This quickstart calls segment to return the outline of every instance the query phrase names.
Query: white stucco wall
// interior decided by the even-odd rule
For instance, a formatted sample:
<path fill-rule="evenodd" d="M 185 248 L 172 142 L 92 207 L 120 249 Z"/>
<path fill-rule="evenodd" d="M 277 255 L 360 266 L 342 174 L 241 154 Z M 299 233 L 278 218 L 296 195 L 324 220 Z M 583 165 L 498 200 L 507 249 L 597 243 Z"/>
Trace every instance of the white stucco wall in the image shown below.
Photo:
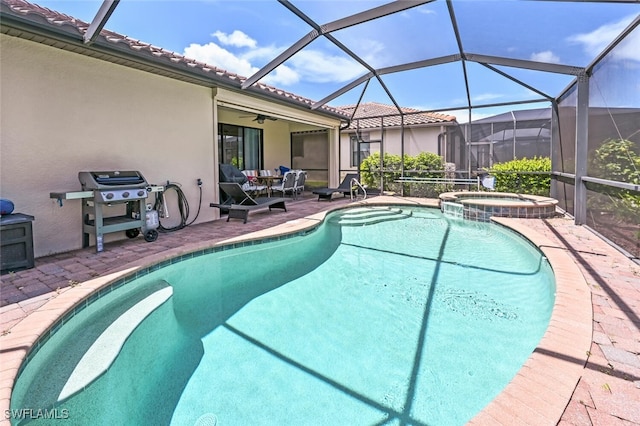
<path fill-rule="evenodd" d="M 66 200 L 63 207 L 48 196 L 50 192 L 80 190 L 77 174 L 81 170 L 139 170 L 150 183 L 179 182 L 190 204 L 192 215 L 197 210 L 198 194 L 196 179 L 203 179 L 203 203 L 198 222 L 213 220 L 218 212 L 207 205 L 214 200 L 215 182 L 214 178 L 215 150 L 212 90 L 116 65 L 6 35 L 0 35 L 0 197 L 12 199 L 18 212 L 36 216 L 33 225 L 35 257 L 82 247 L 81 200 Z M 122 233 L 110 234 L 110 238 L 122 238 Z"/>
<path fill-rule="evenodd" d="M 438 135 L 445 130 L 440 126 L 414 126 L 410 127 L 406 127 L 404 133 L 404 154 L 414 156 L 422 152 L 438 153 Z M 402 153 L 401 141 L 402 141 L 402 131 L 398 128 L 390 128 L 384 130 L 384 135 L 382 138 L 380 129 L 376 129 L 362 130 L 363 133 L 369 133 L 369 141 L 379 141 L 383 138 L 383 149 L 385 153 L 399 155 Z M 341 133 L 340 166 L 341 170 L 356 170 L 356 166 L 351 166 L 350 161 L 351 156 L 350 137 L 351 132 L 346 131 Z M 370 148 L 370 153 L 380 152 L 381 147 L 381 143 L 371 143 Z"/>

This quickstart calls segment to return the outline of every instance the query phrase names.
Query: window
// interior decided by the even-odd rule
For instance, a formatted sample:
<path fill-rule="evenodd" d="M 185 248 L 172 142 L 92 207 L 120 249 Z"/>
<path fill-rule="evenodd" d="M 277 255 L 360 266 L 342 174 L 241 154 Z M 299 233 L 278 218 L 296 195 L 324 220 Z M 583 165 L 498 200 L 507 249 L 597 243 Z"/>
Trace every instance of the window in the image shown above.
<path fill-rule="evenodd" d="M 370 156 L 370 152 L 369 133 L 360 133 L 360 140 L 357 134 L 351 134 L 350 137 L 351 167 L 358 167 L 363 160 Z"/>
<path fill-rule="evenodd" d="M 251 128 L 219 123 L 218 142 L 219 158 L 221 163 L 232 164 L 241 170 L 246 170 L 261 169 L 263 162 L 263 133 L 262 129 Z"/>

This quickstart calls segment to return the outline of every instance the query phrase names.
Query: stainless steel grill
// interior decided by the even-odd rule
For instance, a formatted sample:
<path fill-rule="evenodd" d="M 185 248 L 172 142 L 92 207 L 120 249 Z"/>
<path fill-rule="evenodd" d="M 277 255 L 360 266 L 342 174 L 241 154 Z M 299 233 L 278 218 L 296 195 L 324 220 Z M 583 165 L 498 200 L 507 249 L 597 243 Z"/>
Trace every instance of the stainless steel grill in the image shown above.
<path fill-rule="evenodd" d="M 164 187 L 150 185 L 139 171 L 82 171 L 77 174 L 83 191 L 57 192 L 49 196 L 58 200 L 61 206 L 63 200 L 82 199 L 82 215 L 83 247 L 90 247 L 90 236 L 93 234 L 97 253 L 103 251 L 104 234 L 115 232 L 125 231 L 127 236 L 132 238 L 138 235 L 140 229 L 145 227 L 146 221 L 146 201 L 149 194 L 153 192 L 162 192 Z M 109 207 L 126 204 L 126 213 L 109 216 L 105 214 Z M 122 211 L 120 206 L 118 212 Z"/>
<path fill-rule="evenodd" d="M 113 203 L 133 201 L 147 198 L 147 187 L 149 187 L 147 182 L 140 172 L 134 171 L 88 172 L 79 172 L 78 176 L 83 191 L 92 190 L 95 203 Z"/>

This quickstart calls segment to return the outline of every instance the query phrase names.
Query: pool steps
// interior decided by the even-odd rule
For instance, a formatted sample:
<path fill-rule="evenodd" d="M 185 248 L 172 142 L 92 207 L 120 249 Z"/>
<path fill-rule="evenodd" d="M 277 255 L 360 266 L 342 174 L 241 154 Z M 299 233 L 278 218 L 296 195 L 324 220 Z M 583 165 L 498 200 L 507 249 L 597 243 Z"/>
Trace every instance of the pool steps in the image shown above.
<path fill-rule="evenodd" d="M 359 208 L 350 209 L 348 213 L 343 214 L 331 219 L 329 223 L 337 224 L 343 226 L 361 226 L 374 224 L 387 221 L 405 219 L 412 216 L 411 211 L 406 212 L 399 208 L 379 207 L 365 207 Z"/>
<path fill-rule="evenodd" d="M 107 371 L 115 360 L 124 344 L 128 338 L 142 321 L 171 297 L 173 293 L 173 288 L 163 280 L 163 287 L 141 300 L 118 317 L 94 342 L 77 364 L 63 388 L 57 400 L 62 401 L 82 390 Z"/>

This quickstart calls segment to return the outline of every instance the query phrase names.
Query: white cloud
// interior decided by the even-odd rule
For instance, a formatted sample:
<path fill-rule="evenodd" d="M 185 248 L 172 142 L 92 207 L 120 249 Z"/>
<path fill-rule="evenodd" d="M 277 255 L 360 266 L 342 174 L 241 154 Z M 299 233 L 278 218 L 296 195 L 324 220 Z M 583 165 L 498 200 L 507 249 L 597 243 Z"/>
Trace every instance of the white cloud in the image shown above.
<path fill-rule="evenodd" d="M 501 98 L 504 96 L 503 95 L 496 93 L 482 93 L 484 94 L 480 94 L 473 96 L 472 97 L 472 101 L 473 103 L 487 101 Z"/>
<path fill-rule="evenodd" d="M 607 46 L 611 42 L 626 28 L 635 17 L 635 14 L 624 18 L 617 22 L 603 25 L 589 33 L 578 34 L 568 37 L 568 41 L 572 43 L 581 44 L 584 50 L 589 56 L 594 57 L 602 52 Z M 617 58 L 622 59 L 627 59 L 640 60 L 640 51 L 637 47 L 640 42 L 640 36 L 636 31 L 625 40 L 624 46 L 615 52 Z"/>
<path fill-rule="evenodd" d="M 546 63 L 560 63 L 560 58 L 551 51 L 550 50 L 546 50 L 541 52 L 533 53 L 530 58 L 533 61 L 541 62 Z"/>
<path fill-rule="evenodd" d="M 389 56 L 394 54 L 393 49 L 387 49 L 384 44 L 380 42 L 375 40 L 366 39 L 362 39 L 354 42 L 354 50 L 358 52 L 366 52 L 366 54 L 360 56 L 362 59 L 370 64 L 378 62 L 381 63 L 385 63 L 386 61 L 385 57 Z"/>
<path fill-rule="evenodd" d="M 205 45 L 193 44 L 184 49 L 183 56 L 194 59 L 239 75 L 247 77 L 256 72 L 259 68 L 253 67 L 249 61 L 211 42 Z"/>
<path fill-rule="evenodd" d="M 218 31 L 213 34 L 221 44 L 211 42 L 203 45 L 194 43 L 184 49 L 183 56 L 188 57 L 245 77 L 249 77 L 259 70 L 260 66 L 254 64 L 266 64 L 285 49 L 274 46 L 258 46 L 257 42 L 239 30 L 229 34 Z M 286 87 L 304 81 L 313 83 L 346 82 L 358 77 L 364 73 L 363 67 L 348 58 L 339 56 L 334 56 L 318 50 L 302 50 L 266 76 L 261 81 L 267 84 Z M 382 46 L 370 45 L 367 52 L 378 51 Z"/>
<path fill-rule="evenodd" d="M 224 33 L 220 31 L 216 31 L 212 35 L 218 39 L 218 41 L 224 45 L 227 45 L 237 47 L 245 47 L 254 48 L 257 46 L 257 42 L 242 31 L 236 30 L 233 33 L 229 34 Z"/>
<path fill-rule="evenodd" d="M 286 65 L 281 65 L 261 80 L 265 83 L 274 86 L 290 86 L 299 82 L 300 80 L 300 76 L 297 72 Z"/>
<path fill-rule="evenodd" d="M 291 58 L 290 63 L 293 69 L 300 74 L 301 78 L 306 81 L 318 83 L 341 82 L 347 82 L 363 74 L 363 68 L 347 58 L 328 55 L 326 53 L 316 50 L 303 50 Z"/>
<path fill-rule="evenodd" d="M 640 61 L 640 49 L 637 47 L 640 46 L 640 32 L 635 30 L 632 34 L 628 35 L 624 42 L 617 46 L 613 52 L 615 59 L 625 60 L 629 60 Z"/>
<path fill-rule="evenodd" d="M 421 6 L 415 7 L 409 10 L 406 10 L 400 13 L 400 16 L 404 18 L 410 18 L 414 15 L 411 12 L 416 11 L 421 14 L 428 15 L 437 15 L 436 11 L 428 7 L 430 5 L 423 5 Z"/>
<path fill-rule="evenodd" d="M 279 55 L 283 50 L 273 46 L 268 46 L 266 47 L 257 47 L 246 51 L 241 54 L 242 58 L 252 62 L 255 61 L 259 61 L 266 62 L 270 61 Z"/>
<path fill-rule="evenodd" d="M 419 13 L 430 15 L 435 15 L 437 14 L 435 10 L 429 8 L 423 7 L 419 7 L 418 10 Z"/>

